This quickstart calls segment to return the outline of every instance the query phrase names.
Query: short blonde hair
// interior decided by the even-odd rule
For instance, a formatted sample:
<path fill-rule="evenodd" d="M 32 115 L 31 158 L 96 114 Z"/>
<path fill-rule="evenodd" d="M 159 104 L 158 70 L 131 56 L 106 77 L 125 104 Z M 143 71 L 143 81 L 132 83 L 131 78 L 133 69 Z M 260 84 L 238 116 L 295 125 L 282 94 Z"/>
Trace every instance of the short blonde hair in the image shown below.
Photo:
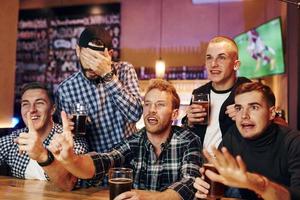
<path fill-rule="evenodd" d="M 233 51 L 236 57 L 237 60 L 238 58 L 238 47 L 236 43 L 232 38 L 225 36 L 216 36 L 212 38 L 209 42 L 209 44 L 212 43 L 218 43 L 225 42 L 232 46 L 233 47 Z"/>

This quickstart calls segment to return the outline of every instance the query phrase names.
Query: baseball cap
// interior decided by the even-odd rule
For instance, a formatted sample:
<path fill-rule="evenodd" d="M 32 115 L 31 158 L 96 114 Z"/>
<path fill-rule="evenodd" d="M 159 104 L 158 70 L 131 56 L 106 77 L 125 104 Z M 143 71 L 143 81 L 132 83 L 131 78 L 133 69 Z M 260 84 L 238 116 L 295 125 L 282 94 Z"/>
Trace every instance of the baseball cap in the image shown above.
<path fill-rule="evenodd" d="M 85 28 L 81 35 L 80 35 L 78 44 L 80 47 L 89 48 L 98 51 L 104 51 L 105 48 L 111 49 L 112 47 L 112 42 L 111 35 L 110 37 L 108 30 L 107 32 L 103 26 L 90 26 L 86 28 Z"/>

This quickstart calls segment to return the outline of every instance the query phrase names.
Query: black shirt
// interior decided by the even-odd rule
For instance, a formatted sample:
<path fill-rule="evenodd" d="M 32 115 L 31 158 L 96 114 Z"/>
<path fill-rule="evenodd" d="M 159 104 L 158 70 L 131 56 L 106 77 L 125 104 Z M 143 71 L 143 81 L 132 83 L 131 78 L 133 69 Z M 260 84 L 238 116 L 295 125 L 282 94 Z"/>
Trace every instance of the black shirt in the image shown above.
<path fill-rule="evenodd" d="M 300 132 L 292 130 L 289 128 L 272 123 L 267 129 L 259 138 L 251 140 L 243 138 L 239 132 L 236 126 L 233 126 L 223 138 L 223 146 L 227 147 L 233 156 L 240 155 L 246 164 L 248 171 L 257 173 L 265 176 L 272 181 L 287 187 L 291 194 L 292 199 L 300 199 Z M 250 194 L 244 193 L 242 198 L 249 199 Z"/>

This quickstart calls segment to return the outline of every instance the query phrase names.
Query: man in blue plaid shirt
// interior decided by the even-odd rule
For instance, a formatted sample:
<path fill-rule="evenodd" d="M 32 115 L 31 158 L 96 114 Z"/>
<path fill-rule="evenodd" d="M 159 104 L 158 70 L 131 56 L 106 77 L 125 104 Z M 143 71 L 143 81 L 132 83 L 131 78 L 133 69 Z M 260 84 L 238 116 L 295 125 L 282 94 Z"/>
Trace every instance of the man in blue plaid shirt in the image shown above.
<path fill-rule="evenodd" d="M 78 44 L 76 47 L 76 53 L 79 59 L 81 69 L 62 82 L 58 87 L 56 97 L 56 102 L 58 111 L 64 110 L 67 114 L 72 114 L 72 107 L 77 103 L 82 103 L 87 105 L 89 119 L 87 123 L 86 136 L 91 151 L 104 152 L 110 151 L 114 145 L 122 141 L 123 138 L 130 135 L 136 131 L 135 124 L 140 118 L 142 114 L 141 96 L 140 96 L 137 76 L 134 68 L 131 64 L 124 62 L 111 62 L 111 56 L 113 52 L 112 39 L 108 32 L 101 26 L 89 26 L 81 34 Z"/>
<path fill-rule="evenodd" d="M 51 93 L 44 84 L 36 83 L 29 83 L 23 87 L 21 94 L 21 110 L 22 118 L 27 127 L 13 131 L 11 134 L 0 137 L 0 165 L 6 163 L 10 170 L 10 174 L 15 177 L 25 179 L 51 180 L 59 184 L 57 185 L 66 190 L 70 190 L 76 182 L 76 179 L 66 180 L 66 177 L 69 177 L 69 173 L 56 161 L 51 153 L 48 149 L 48 146 L 55 135 L 62 132 L 62 126 L 54 123 L 52 119 L 55 109 L 54 100 Z M 86 139 L 81 137 L 74 137 L 74 147 L 72 151 L 77 154 L 81 154 L 86 153 L 88 149 Z"/>
<path fill-rule="evenodd" d="M 194 177 L 200 176 L 199 167 L 202 163 L 200 152 L 202 148 L 200 138 L 188 130 L 177 126 L 172 126 L 172 122 L 177 118 L 180 101 L 179 97 L 174 87 L 166 81 L 162 80 L 153 80 L 150 85 L 145 95 L 145 100 L 143 108 L 143 115 L 145 127 L 119 144 L 110 153 L 98 153 L 81 156 L 77 156 L 71 151 L 72 147 L 72 141 L 71 132 L 68 128 L 69 124 L 65 115 L 63 119 L 64 132 L 50 144 L 50 150 L 66 169 L 74 175 L 81 178 L 90 179 L 96 184 L 102 179 L 111 167 L 128 167 L 132 168 L 134 173 L 133 186 L 136 189 L 141 189 L 120 194 L 116 199 L 124 199 L 137 197 L 143 199 L 150 196 L 155 198 L 176 200 L 182 199 L 189 200 L 194 198 L 195 190 L 193 187 Z"/>

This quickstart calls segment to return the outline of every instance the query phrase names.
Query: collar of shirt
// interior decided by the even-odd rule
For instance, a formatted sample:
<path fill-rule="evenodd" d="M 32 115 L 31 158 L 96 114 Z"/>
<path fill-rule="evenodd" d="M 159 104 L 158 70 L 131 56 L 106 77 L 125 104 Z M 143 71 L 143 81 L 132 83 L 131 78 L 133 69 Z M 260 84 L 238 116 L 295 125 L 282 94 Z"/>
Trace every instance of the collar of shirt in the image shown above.
<path fill-rule="evenodd" d="M 145 149 L 148 151 L 150 151 L 150 149 L 153 149 L 153 145 L 152 144 L 148 138 L 147 135 L 145 127 L 144 129 L 143 127 L 141 139 L 141 144 L 144 144 Z M 167 139 L 165 142 L 161 143 L 161 150 L 163 151 L 167 149 L 170 145 L 170 143 L 173 137 L 174 133 L 176 133 L 179 131 L 176 131 L 176 127 L 174 126 L 172 126 L 169 137 Z"/>

